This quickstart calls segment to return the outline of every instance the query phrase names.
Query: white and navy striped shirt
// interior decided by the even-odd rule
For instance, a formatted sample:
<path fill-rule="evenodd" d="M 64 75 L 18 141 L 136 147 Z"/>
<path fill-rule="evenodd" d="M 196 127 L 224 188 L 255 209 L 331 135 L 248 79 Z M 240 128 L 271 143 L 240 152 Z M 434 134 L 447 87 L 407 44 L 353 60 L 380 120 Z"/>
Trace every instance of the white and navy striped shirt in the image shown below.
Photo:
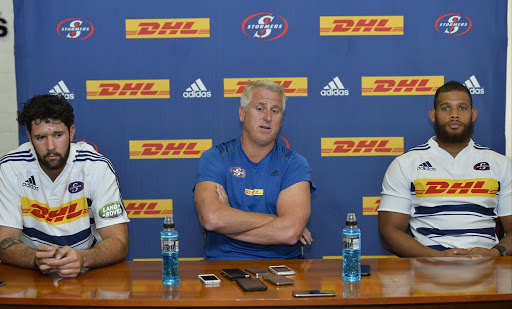
<path fill-rule="evenodd" d="M 490 248 L 498 242 L 495 232 L 495 218 L 512 215 L 512 164 L 510 159 L 487 148 L 474 143 L 473 139 L 454 159 L 447 151 L 439 147 L 433 136 L 427 143 L 413 148 L 393 161 L 384 175 L 382 196 L 378 210 L 396 212 L 410 215 L 410 225 L 413 236 L 422 244 L 434 249 L 482 247 Z"/>
<path fill-rule="evenodd" d="M 110 161 L 98 153 L 89 145 L 83 142 L 71 143 L 69 157 L 64 169 L 53 183 L 48 176 L 40 167 L 35 151 L 31 143 L 27 142 L 15 150 L 0 158 L 0 225 L 15 228 L 22 230 L 21 241 L 34 249 L 39 244 L 56 244 L 60 247 L 67 245 L 76 249 L 86 249 L 92 247 L 102 239 L 96 230 L 108 226 L 129 221 L 123 204 L 115 171 Z"/>

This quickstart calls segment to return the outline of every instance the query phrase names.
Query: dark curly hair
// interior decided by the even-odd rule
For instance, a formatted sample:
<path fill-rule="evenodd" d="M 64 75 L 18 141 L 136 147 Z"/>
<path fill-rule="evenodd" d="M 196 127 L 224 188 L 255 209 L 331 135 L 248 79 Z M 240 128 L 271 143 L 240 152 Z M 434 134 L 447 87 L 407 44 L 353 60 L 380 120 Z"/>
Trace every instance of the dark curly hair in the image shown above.
<path fill-rule="evenodd" d="M 29 132 L 31 134 L 33 120 L 37 125 L 42 121 L 58 120 L 65 124 L 69 131 L 74 122 L 74 117 L 73 108 L 62 95 L 57 95 L 45 94 L 36 96 L 30 99 L 25 103 L 21 112 L 18 112 L 18 116 L 17 120 L 20 125 L 26 125 Z"/>
<path fill-rule="evenodd" d="M 437 106 L 439 93 L 443 93 L 455 91 L 464 92 L 468 94 L 470 101 L 470 105 L 472 108 L 472 96 L 468 88 L 461 83 L 456 81 L 449 81 L 442 86 L 438 88 L 435 94 L 434 99 L 434 108 L 438 107 Z"/>

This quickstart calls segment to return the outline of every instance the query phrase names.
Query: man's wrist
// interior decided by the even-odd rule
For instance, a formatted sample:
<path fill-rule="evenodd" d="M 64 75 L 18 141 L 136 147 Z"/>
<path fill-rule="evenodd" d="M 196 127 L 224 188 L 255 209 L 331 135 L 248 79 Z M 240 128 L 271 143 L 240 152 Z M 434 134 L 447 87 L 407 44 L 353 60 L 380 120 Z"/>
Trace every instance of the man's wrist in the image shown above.
<path fill-rule="evenodd" d="M 499 251 L 499 256 L 507 256 L 507 251 L 505 247 L 500 245 L 496 245 L 491 248 L 491 249 L 495 249 Z"/>

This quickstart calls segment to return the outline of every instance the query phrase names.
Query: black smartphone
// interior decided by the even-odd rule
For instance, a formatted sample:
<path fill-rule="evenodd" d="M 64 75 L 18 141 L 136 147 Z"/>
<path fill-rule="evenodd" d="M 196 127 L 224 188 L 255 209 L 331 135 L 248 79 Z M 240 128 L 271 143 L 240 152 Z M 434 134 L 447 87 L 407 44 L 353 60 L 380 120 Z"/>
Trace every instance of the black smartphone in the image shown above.
<path fill-rule="evenodd" d="M 233 268 L 229 269 L 221 269 L 221 274 L 225 277 L 231 280 L 234 280 L 244 278 L 250 278 L 250 275 L 239 268 Z"/>
<path fill-rule="evenodd" d="M 371 269 L 370 265 L 361 265 L 361 276 L 369 276 L 371 273 Z"/>
<path fill-rule="evenodd" d="M 6 282 L 4 281 L 0 281 L 0 286 L 2 286 L 6 284 Z"/>
<path fill-rule="evenodd" d="M 289 285 L 294 284 L 294 281 L 291 279 L 287 277 L 280 275 L 265 275 L 264 274 L 263 279 L 273 284 L 278 286 L 283 285 Z"/>
<path fill-rule="evenodd" d="M 269 270 L 264 269 L 260 267 L 248 267 L 250 268 L 245 268 L 245 272 L 246 271 L 256 276 L 257 278 L 262 275 L 268 275 L 270 274 Z"/>
<path fill-rule="evenodd" d="M 336 293 L 332 290 L 303 290 L 299 291 L 292 291 L 292 295 L 295 297 L 319 297 L 336 296 Z"/>
<path fill-rule="evenodd" d="M 236 281 L 239 286 L 245 291 L 263 291 L 267 290 L 267 286 L 257 278 L 244 278 L 242 279 L 237 279 Z"/>

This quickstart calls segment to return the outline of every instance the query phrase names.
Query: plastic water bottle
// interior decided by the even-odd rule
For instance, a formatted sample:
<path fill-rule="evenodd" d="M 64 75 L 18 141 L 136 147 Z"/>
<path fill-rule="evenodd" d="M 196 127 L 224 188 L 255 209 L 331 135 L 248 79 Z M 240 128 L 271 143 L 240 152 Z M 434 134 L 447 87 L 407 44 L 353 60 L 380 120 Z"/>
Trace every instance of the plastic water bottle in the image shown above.
<path fill-rule="evenodd" d="M 163 230 L 161 233 L 161 241 L 162 271 L 162 283 L 165 285 L 175 285 L 179 284 L 180 280 L 179 275 L 178 258 L 179 248 L 178 233 L 175 229 L 175 224 L 171 215 L 164 218 Z"/>
<path fill-rule="evenodd" d="M 350 213 L 347 215 L 346 226 L 343 230 L 343 270 L 342 274 L 343 280 L 352 282 L 361 280 L 360 258 L 361 250 L 361 234 L 360 230 L 357 226 L 357 222 L 356 217 L 354 213 Z"/>

